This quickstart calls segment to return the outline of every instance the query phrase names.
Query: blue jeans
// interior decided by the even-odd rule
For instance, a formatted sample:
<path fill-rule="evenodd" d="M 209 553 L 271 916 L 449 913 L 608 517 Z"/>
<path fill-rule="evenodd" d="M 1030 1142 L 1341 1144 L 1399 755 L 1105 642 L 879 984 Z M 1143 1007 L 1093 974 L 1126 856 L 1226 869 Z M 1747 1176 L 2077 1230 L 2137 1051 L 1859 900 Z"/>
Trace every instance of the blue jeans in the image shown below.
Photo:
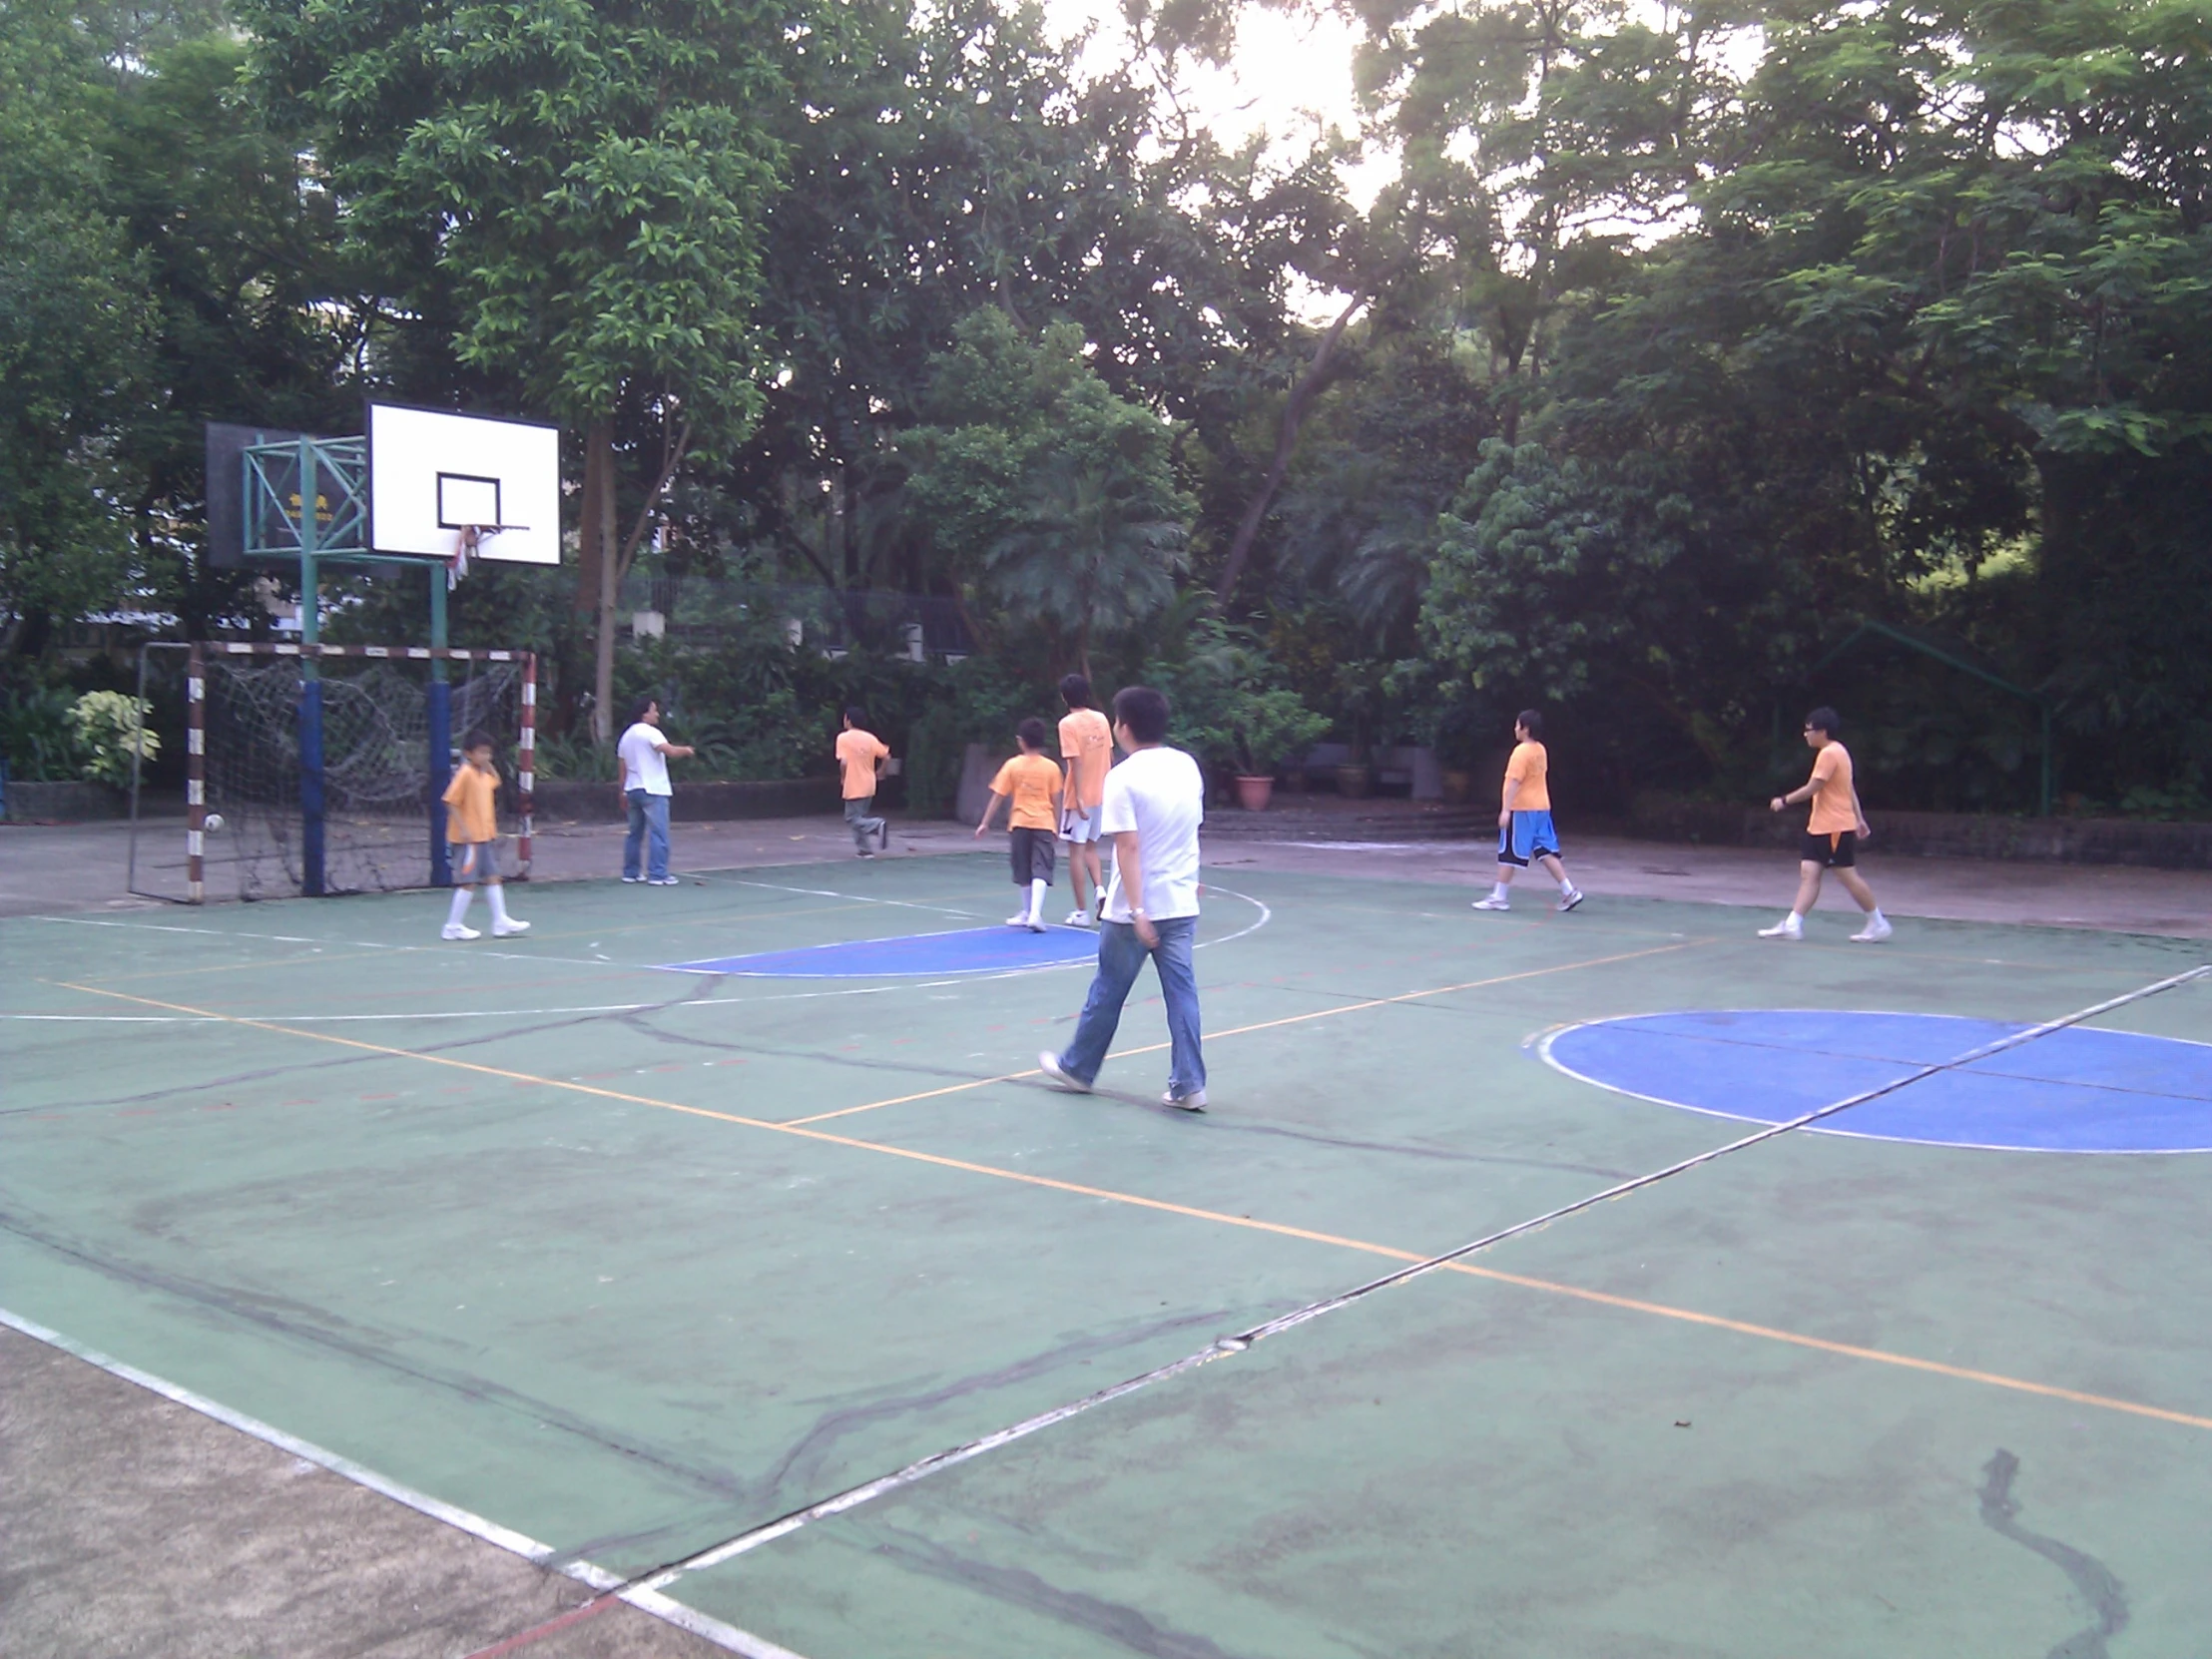
<path fill-rule="evenodd" d="M 871 814 L 873 797 L 863 798 L 847 798 L 843 804 L 844 820 L 853 835 L 856 849 L 865 850 L 871 837 L 880 837 L 884 820 Z"/>
<path fill-rule="evenodd" d="M 624 846 L 623 876 L 633 880 L 641 875 L 641 848 L 650 831 L 649 865 L 644 872 L 650 880 L 660 880 L 668 877 L 670 849 L 669 825 L 670 797 L 650 794 L 640 788 L 625 792 L 629 806 L 628 830 Z"/>
<path fill-rule="evenodd" d="M 1191 915 L 1155 921 L 1160 944 L 1149 951 L 1130 923 L 1101 922 L 1097 970 L 1073 1038 L 1059 1059 L 1064 1070 L 1087 1085 L 1095 1080 L 1114 1036 L 1126 1000 L 1148 955 L 1153 961 L 1161 985 L 1171 1040 L 1170 1089 L 1180 1095 L 1203 1091 L 1207 1079 L 1201 1050 L 1201 1015 L 1192 957 L 1198 918 Z"/>

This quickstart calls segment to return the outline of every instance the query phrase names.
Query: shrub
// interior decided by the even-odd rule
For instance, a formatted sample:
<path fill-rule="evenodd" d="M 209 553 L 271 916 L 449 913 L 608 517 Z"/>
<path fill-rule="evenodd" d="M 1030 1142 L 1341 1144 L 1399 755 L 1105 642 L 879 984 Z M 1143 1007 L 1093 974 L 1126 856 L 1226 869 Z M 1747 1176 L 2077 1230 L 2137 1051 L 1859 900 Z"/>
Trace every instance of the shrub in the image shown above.
<path fill-rule="evenodd" d="M 69 710 L 68 720 L 82 756 L 81 771 L 84 778 L 128 789 L 133 779 L 134 757 L 149 763 L 159 755 L 160 739 L 145 726 L 152 705 L 120 691 L 93 691 L 80 696 Z"/>

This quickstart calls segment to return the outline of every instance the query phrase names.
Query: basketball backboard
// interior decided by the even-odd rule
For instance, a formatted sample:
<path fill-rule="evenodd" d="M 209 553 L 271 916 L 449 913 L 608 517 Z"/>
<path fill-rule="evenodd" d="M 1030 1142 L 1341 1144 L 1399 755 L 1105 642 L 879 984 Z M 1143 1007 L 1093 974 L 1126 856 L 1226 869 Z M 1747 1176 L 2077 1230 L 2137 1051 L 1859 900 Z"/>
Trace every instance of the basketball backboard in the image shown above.
<path fill-rule="evenodd" d="M 375 553 L 453 559 L 468 531 L 477 531 L 469 558 L 558 565 L 561 555 L 559 508 L 559 432 L 556 426 L 372 402 L 367 411 L 369 546 Z"/>

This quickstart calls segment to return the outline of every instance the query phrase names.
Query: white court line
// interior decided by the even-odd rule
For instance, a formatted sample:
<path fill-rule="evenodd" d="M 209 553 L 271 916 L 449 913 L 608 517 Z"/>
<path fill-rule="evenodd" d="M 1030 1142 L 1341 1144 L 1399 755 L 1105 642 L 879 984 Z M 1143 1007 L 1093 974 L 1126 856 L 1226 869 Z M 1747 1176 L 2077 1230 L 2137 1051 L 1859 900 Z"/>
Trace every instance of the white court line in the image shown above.
<path fill-rule="evenodd" d="M 88 1347 L 1 1307 L 0 1324 L 26 1337 L 70 1355 L 109 1374 L 310 1463 L 442 1523 L 603 1593 L 627 1582 L 623 1576 L 586 1560 L 558 1559 L 560 1552 L 544 1543 L 396 1481 L 350 1459 Z M 749 1659 L 803 1659 L 789 1649 L 715 1619 L 650 1589 L 619 1590 L 618 1599 Z"/>
<path fill-rule="evenodd" d="M 112 927 L 134 931 L 155 931 L 236 939 L 251 939 L 353 950 L 435 953 L 451 949 L 453 941 L 441 941 L 436 944 L 413 944 L 282 935 L 160 924 L 127 922 L 115 919 L 53 915 L 32 915 L 18 919 L 73 925 Z M 647 966 L 643 964 L 614 963 L 605 958 L 578 958 L 477 947 L 467 950 L 469 956 L 508 960 L 546 962 L 592 966 Z"/>
<path fill-rule="evenodd" d="M 292 1025 L 469 1019 L 525 1018 L 564 1015 L 678 1011 L 699 1008 L 888 994 L 902 990 L 951 988 L 1089 965 L 1079 960 L 937 979 L 759 996 L 701 997 L 672 1001 L 520 1008 L 336 1014 L 167 1015 L 62 1014 L 0 1011 L 0 1021 L 43 1023 L 132 1023 L 225 1024 L 244 1018 Z M 1210 883 L 1206 888 L 1253 904 L 1260 914 L 1249 925 L 1219 938 L 1199 941 L 1196 950 L 1237 941 L 1259 930 L 1272 920 L 1272 907 L 1256 897 Z M 547 960 L 552 958 L 522 957 L 512 959 Z M 395 949 L 429 948 L 391 945 Z"/>

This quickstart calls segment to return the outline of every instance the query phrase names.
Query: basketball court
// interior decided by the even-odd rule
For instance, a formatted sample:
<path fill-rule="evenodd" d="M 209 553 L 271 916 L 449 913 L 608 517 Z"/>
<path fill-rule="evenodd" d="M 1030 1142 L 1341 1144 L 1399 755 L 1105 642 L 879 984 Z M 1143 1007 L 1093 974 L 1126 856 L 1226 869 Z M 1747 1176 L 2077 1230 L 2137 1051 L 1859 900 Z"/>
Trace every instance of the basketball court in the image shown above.
<path fill-rule="evenodd" d="M 2203 1218 L 2212 1202 L 2212 989 L 2201 941 L 1915 919 L 1872 949 L 1824 910 L 1802 946 L 1752 937 L 1769 912 L 1599 895 L 1574 914 L 1471 915 L 1460 887 L 1250 868 L 1209 889 L 1200 962 L 1213 1107 L 1197 1118 L 1159 1108 L 1166 1040 L 1156 1001 L 1134 1002 L 1097 1096 L 1054 1094 L 1031 1069 L 1072 1027 L 1091 940 L 1005 930 L 1002 862 L 986 854 L 697 874 L 671 890 L 579 882 L 516 889 L 527 938 L 441 945 L 429 893 L 3 921 L 0 1283 L 10 1324 L 108 1363 L 576 1579 L 564 1633 L 616 1594 L 742 1653 L 843 1656 L 2196 1653 L 2212 1616 L 2212 1390 Z"/>

